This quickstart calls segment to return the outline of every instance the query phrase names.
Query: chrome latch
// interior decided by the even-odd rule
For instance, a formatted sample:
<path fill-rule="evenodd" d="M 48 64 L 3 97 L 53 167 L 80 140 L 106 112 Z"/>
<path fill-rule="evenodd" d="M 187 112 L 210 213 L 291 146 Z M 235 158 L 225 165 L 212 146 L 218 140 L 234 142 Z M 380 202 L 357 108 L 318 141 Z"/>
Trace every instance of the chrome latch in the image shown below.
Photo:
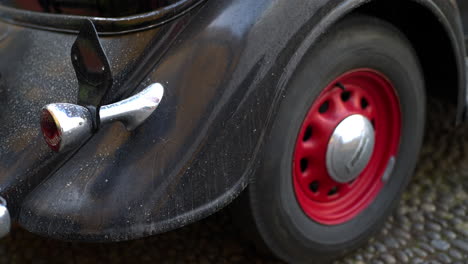
<path fill-rule="evenodd" d="M 79 84 L 77 104 L 57 103 L 47 105 L 42 109 L 41 120 L 41 129 L 45 140 L 51 149 L 58 152 L 72 149 L 82 144 L 104 125 L 116 121 L 122 122 L 128 130 L 133 130 L 148 118 L 157 107 L 162 99 L 164 92 L 163 86 L 158 83 L 152 84 L 134 96 L 118 102 L 107 105 L 102 105 L 113 84 L 113 79 L 109 62 L 101 44 L 96 30 L 92 22 L 84 19 L 83 25 L 71 49 L 71 60 Z"/>

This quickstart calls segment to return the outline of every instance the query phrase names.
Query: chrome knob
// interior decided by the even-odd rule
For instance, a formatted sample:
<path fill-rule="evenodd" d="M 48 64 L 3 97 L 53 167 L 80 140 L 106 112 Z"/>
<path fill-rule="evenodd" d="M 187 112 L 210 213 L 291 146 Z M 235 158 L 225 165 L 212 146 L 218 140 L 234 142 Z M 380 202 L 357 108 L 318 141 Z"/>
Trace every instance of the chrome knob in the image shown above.
<path fill-rule="evenodd" d="M 326 166 L 330 177 L 337 182 L 344 183 L 351 181 L 357 178 L 367 165 L 372 155 L 375 141 L 375 136 L 374 129 L 371 122 L 367 118 L 362 115 L 356 114 L 348 117 L 341 121 L 335 129 L 329 141 L 326 156 Z"/>

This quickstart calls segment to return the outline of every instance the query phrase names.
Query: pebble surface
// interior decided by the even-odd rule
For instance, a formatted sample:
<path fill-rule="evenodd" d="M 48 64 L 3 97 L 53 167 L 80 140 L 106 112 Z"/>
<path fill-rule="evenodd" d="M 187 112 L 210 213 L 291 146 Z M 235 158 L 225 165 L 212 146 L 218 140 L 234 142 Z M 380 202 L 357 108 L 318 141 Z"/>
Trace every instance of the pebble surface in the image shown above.
<path fill-rule="evenodd" d="M 385 224 L 382 230 L 371 239 L 368 244 L 341 260 L 334 261 L 336 264 L 359 263 L 468 263 L 468 123 L 454 128 L 447 116 L 453 116 L 454 107 L 432 100 L 428 106 L 429 119 L 427 123 L 425 142 L 416 171 L 410 184 L 406 190 L 398 207 Z M 177 230 L 147 238 L 128 242 L 101 244 L 94 244 L 62 242 L 39 237 L 16 227 L 10 236 L 0 241 L 0 263 L 162 263 L 282 263 L 269 256 L 261 255 L 238 234 L 226 209 L 201 221 Z"/>

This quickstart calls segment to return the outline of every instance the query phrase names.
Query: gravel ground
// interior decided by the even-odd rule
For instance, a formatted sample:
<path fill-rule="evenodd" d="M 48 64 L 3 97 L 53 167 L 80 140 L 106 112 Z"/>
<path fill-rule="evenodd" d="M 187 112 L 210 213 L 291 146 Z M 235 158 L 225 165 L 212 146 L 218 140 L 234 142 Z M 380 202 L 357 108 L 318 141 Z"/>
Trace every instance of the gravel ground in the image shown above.
<path fill-rule="evenodd" d="M 468 263 L 468 124 L 453 129 L 446 117 L 449 113 L 453 113 L 453 107 L 437 102 L 431 102 L 429 106 L 430 119 L 428 123 L 425 143 L 415 175 L 400 204 L 381 232 L 374 237 L 366 246 L 337 263 Z M 17 228 L 10 236 L 0 241 L 0 263 L 100 263 L 104 262 L 121 263 L 144 263 L 148 262 L 181 263 L 280 263 L 269 257 L 260 255 L 237 234 L 226 209 L 204 220 L 178 230 L 145 239 L 135 241 L 109 244 L 94 244 L 68 243 L 42 238 Z"/>

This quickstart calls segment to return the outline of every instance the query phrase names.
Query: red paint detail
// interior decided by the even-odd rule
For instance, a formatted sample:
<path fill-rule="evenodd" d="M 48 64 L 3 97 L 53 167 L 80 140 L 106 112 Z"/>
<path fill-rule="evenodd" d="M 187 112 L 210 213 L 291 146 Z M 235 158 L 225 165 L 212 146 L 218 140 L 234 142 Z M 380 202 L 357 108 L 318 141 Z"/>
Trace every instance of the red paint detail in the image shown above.
<path fill-rule="evenodd" d="M 41 130 L 44 138 L 49 147 L 53 150 L 57 152 L 60 148 L 61 138 L 60 130 L 59 130 L 54 118 L 50 112 L 48 110 L 44 109 L 41 114 L 41 121 L 40 119 Z"/>
<path fill-rule="evenodd" d="M 376 197 L 385 184 L 382 179 L 385 169 L 390 158 L 397 155 L 401 132 L 401 117 L 399 100 L 392 84 L 382 73 L 371 69 L 356 69 L 340 76 L 330 83 L 321 93 L 310 108 L 301 126 L 296 142 L 293 159 L 293 184 L 297 200 L 304 213 L 317 222 L 327 225 L 338 225 L 350 220 L 367 208 Z M 373 153 L 367 166 L 363 171 L 354 181 L 345 184 L 334 181 L 329 175 L 326 166 L 326 153 L 329 140 L 334 130 L 343 119 L 354 114 L 360 114 L 366 117 L 374 124 L 375 132 L 375 143 Z M 342 84 L 346 88 L 344 92 L 336 83 Z M 324 104 L 328 104 L 328 109 L 326 109 Z M 368 103 L 362 105 L 363 100 Z M 335 187 L 337 192 L 332 193 Z"/>

